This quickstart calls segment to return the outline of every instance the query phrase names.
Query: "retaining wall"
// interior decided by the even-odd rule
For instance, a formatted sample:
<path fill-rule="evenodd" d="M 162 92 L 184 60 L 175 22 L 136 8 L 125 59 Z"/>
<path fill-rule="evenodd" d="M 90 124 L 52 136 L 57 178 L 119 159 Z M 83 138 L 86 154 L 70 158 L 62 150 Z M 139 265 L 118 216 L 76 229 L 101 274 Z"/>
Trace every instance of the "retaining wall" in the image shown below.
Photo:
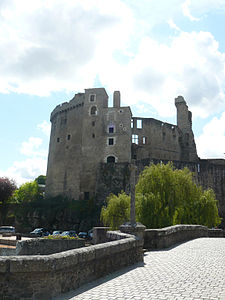
<path fill-rule="evenodd" d="M 118 233 L 112 234 L 114 239 L 117 237 L 118 240 L 82 248 L 76 249 L 54 254 L 38 256 L 34 255 L 28 256 L 22 256 L 0 257 L 0 299 L 5 300 L 12 299 L 17 300 L 22 299 L 31 300 L 42 299 L 40 300 L 53 299 L 57 295 L 75 289 L 84 284 L 126 266 L 131 265 L 137 262 L 143 261 L 143 251 L 137 239 L 133 236 Z"/>

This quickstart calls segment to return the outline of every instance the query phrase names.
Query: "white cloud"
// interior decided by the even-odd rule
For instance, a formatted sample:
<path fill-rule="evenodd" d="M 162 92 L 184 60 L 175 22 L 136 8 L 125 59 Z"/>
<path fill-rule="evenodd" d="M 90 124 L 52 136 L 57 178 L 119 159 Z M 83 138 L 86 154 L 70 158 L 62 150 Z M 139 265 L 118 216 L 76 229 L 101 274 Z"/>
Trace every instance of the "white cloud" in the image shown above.
<path fill-rule="evenodd" d="M 45 120 L 44 121 L 36 126 L 40 129 L 41 129 L 42 132 L 48 137 L 50 136 L 51 124 Z"/>
<path fill-rule="evenodd" d="M 0 7 L 0 53 L 1 57 L 0 80 L 1 84 L 0 88 L 0 92 L 12 92 L 27 93 L 41 95 L 47 95 L 52 91 L 56 91 L 64 89 L 73 90 L 75 85 L 77 89 L 92 86 L 97 73 L 98 65 L 114 52 L 114 50 L 125 45 L 129 36 L 132 31 L 132 14 L 129 8 L 120 1 L 107 2 L 102 0 L 70 1 L 59 0 L 55 1 L 49 0 L 41 0 L 33 2 L 26 0 L 20 0 L 19 2 L 14 0 Z"/>
<path fill-rule="evenodd" d="M 218 51 L 218 44 L 210 32 L 193 32 L 189 33 L 185 32 L 181 32 L 172 39 L 170 45 L 166 45 L 158 42 L 148 37 L 143 38 L 138 49 L 138 53 L 129 61 L 127 65 L 121 65 L 117 64 L 113 61 L 109 62 L 111 72 L 101 70 L 101 75 L 100 80 L 112 90 L 120 88 L 122 96 L 122 100 L 127 104 L 133 104 L 141 101 L 150 104 L 157 110 L 159 115 L 164 116 L 171 116 L 176 112 L 173 104 L 175 96 L 183 95 L 187 101 L 192 111 L 194 116 L 198 116 L 205 117 L 219 112 L 225 108 L 224 82 L 225 80 L 225 54 Z"/>
<path fill-rule="evenodd" d="M 45 175 L 46 173 L 47 160 L 43 158 L 33 157 L 32 158 L 28 158 L 22 161 L 15 161 L 12 166 L 5 171 L 0 171 L 0 175 L 1 177 L 6 176 L 15 180 L 18 186 L 24 183 L 29 181 L 33 181 L 34 179 L 40 175 Z"/>
<path fill-rule="evenodd" d="M 206 125 L 205 125 L 203 129 L 203 133 L 197 138 L 196 137 L 196 141 L 198 152 L 199 157 L 204 158 L 219 158 L 217 157 L 224 158 L 225 156 L 225 110 L 221 115 L 219 119 L 219 117 L 215 117 Z"/>
<path fill-rule="evenodd" d="M 25 182 L 34 180 L 37 176 L 46 174 L 47 162 L 47 149 L 42 148 L 43 139 L 36 137 L 31 137 L 26 141 L 21 144 L 20 153 L 28 157 L 27 158 L 19 161 L 15 161 L 11 167 L 4 171 L 0 169 L 0 176 L 6 176 L 13 179 L 20 185 Z M 44 121 L 41 125 L 45 129 L 48 125 Z"/>
<path fill-rule="evenodd" d="M 173 29 L 175 29 L 175 30 L 180 32 L 181 30 L 174 22 L 172 18 L 171 17 L 168 21 L 169 26 Z"/>
<path fill-rule="evenodd" d="M 46 150 L 44 149 L 40 149 L 40 147 L 42 144 L 42 139 L 40 138 L 35 137 L 31 137 L 28 139 L 29 140 L 22 143 L 21 148 L 20 150 L 21 154 L 28 156 L 37 157 L 46 157 L 47 155 Z"/>
<path fill-rule="evenodd" d="M 175 22 L 177 16 L 183 11 L 188 17 L 193 19 L 192 13 L 196 14 L 207 13 L 211 9 L 218 9 L 225 6 L 221 0 L 210 1 L 206 0 L 193 1 L 187 0 L 182 2 L 178 0 L 164 1 L 145 0 L 141 1 L 129 0 L 116 0 L 112 1 L 94 0 L 78 0 L 74 1 L 54 0 L 38 0 L 34 2 L 26 0 L 2 2 L 0 6 L 0 53 L 1 57 L 0 78 L 0 92 L 12 92 L 48 95 L 51 91 L 68 90 L 81 90 L 93 86 L 96 77 L 100 79 L 101 84 L 111 93 L 115 90 L 121 90 L 122 100 L 127 104 L 149 103 L 162 116 L 171 116 L 176 112 L 173 104 L 174 98 L 180 94 L 184 96 L 195 116 L 205 117 L 209 114 L 221 111 L 224 107 L 224 75 L 225 61 L 224 54 L 218 51 L 218 44 L 212 34 L 205 32 L 182 32 Z M 170 37 L 170 44 L 161 43 L 151 37 L 151 29 L 158 24 L 167 24 L 176 31 L 176 35 Z M 47 130 L 47 126 L 41 124 L 40 128 Z"/>
<path fill-rule="evenodd" d="M 199 21 L 199 18 L 197 18 L 191 15 L 190 10 L 190 6 L 191 2 L 190 0 L 186 0 L 182 5 L 182 11 L 184 15 L 185 16 L 189 18 L 191 22 L 192 21 Z"/>

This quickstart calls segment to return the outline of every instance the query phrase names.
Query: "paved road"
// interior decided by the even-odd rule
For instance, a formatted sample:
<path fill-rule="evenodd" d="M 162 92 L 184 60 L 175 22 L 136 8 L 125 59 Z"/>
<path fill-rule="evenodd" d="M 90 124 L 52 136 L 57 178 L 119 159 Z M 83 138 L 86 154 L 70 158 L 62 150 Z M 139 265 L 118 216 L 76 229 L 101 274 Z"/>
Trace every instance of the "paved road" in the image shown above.
<path fill-rule="evenodd" d="M 144 264 L 139 263 L 133 266 L 114 273 L 84 286 L 77 290 L 60 296 L 55 300 L 67 300 L 71 299 L 80 300 L 90 300 L 94 299 L 99 300 L 115 299 L 120 300 L 128 299 L 145 300 L 153 299 L 158 300 L 169 299 L 173 300 L 178 299 L 194 300 L 201 299 L 217 299 L 225 300 L 225 238 L 200 238 L 163 251 L 152 251 L 145 253 Z"/>

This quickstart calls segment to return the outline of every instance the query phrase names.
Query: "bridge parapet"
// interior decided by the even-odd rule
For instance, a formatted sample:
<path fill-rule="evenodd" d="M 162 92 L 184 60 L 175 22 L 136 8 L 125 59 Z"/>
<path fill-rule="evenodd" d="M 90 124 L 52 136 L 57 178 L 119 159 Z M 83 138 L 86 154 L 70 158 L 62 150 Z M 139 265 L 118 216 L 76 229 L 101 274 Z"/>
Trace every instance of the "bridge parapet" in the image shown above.
<path fill-rule="evenodd" d="M 185 225 L 181 224 L 160 229 L 146 229 L 144 235 L 144 248 L 147 249 L 158 249 L 167 248 L 179 243 L 193 239 L 203 237 L 208 237 L 208 229 L 206 226 L 196 225 Z"/>

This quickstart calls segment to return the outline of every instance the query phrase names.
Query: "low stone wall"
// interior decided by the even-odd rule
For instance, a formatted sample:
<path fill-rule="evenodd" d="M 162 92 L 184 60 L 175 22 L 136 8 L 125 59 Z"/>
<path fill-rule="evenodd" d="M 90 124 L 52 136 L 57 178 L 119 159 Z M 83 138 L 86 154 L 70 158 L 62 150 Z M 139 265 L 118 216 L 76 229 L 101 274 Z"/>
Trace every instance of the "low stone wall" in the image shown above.
<path fill-rule="evenodd" d="M 161 249 L 166 248 L 181 242 L 201 237 L 208 237 L 208 228 L 204 226 L 198 225 L 177 225 L 173 226 L 160 229 L 149 229 L 145 230 L 144 235 L 144 248 L 147 249 Z"/>
<path fill-rule="evenodd" d="M 209 229 L 208 232 L 208 236 L 211 237 L 225 237 L 225 230 L 219 229 Z"/>
<path fill-rule="evenodd" d="M 112 235 L 119 240 L 109 242 L 49 255 L 35 256 L 22 256 L 0 257 L 0 299 L 6 300 L 11 299 L 17 300 L 22 299 L 31 300 L 38 300 L 53 299 L 56 295 L 73 290 L 86 283 L 126 266 L 131 265 L 137 262 L 143 261 L 143 253 L 142 248 L 134 236 L 125 235 L 118 232 Z"/>
<path fill-rule="evenodd" d="M 14 248 L 9 248 L 5 247 L 7 248 L 0 248 L 0 256 L 11 256 L 16 255 L 16 249 Z"/>
<path fill-rule="evenodd" d="M 23 241 L 18 241 L 16 245 L 16 255 L 45 255 L 52 254 L 69 250 L 84 247 L 85 245 L 85 240 L 81 239 L 52 239 L 38 238 L 34 238 L 36 239 L 31 239 Z"/>

